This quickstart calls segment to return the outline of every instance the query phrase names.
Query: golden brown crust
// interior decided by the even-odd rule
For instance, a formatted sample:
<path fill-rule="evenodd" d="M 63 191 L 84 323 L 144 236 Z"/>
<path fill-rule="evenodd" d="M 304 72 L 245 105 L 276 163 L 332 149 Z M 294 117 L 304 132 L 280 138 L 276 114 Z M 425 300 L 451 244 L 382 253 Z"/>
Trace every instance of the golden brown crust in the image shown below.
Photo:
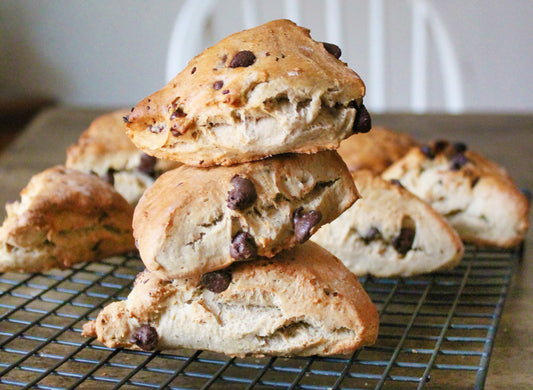
<path fill-rule="evenodd" d="M 241 231 L 252 235 L 259 256 L 271 257 L 281 250 L 290 248 L 299 243 L 294 224 L 294 217 L 297 209 L 302 208 L 302 212 L 319 212 L 322 218 L 309 228 L 310 236 L 322 225 L 336 218 L 359 197 L 350 174 L 340 156 L 334 151 L 326 151 L 311 155 L 286 154 L 255 162 L 225 167 L 197 168 L 184 166 L 164 174 L 144 194 L 136 208 L 133 221 L 134 233 L 142 259 L 148 269 L 160 272 L 168 278 L 173 278 L 208 272 L 227 266 L 236 260 L 231 254 L 230 246 L 235 236 Z M 229 193 L 233 188 L 232 180 L 236 175 L 251 181 L 257 193 L 257 199 L 243 210 L 231 209 L 228 204 Z"/>
<path fill-rule="evenodd" d="M 374 126 L 370 132 L 365 134 L 358 134 L 344 140 L 339 147 L 338 152 L 346 163 L 350 171 L 354 171 L 366 169 L 378 174 L 382 172 L 394 162 L 404 156 L 412 147 L 417 145 L 415 139 L 406 133 L 401 133 L 385 127 L 378 126 Z"/>
<path fill-rule="evenodd" d="M 35 175 L 21 192 L 21 201 L 6 205 L 8 215 L 0 230 L 0 271 L 14 270 L 35 272 L 46 270 L 53 267 L 66 268 L 77 262 L 96 260 L 135 249 L 132 234 L 131 223 L 133 212 L 133 207 L 106 182 L 96 176 L 57 166 Z"/>
<path fill-rule="evenodd" d="M 361 103 L 366 89 L 358 75 L 326 50 L 323 44 L 312 40 L 307 29 L 299 27 L 287 20 L 276 20 L 257 27 L 231 35 L 191 60 L 187 67 L 162 89 L 141 101 L 128 117 L 127 131 L 133 142 L 149 154 L 183 162 L 189 165 L 206 166 L 217 164 L 227 165 L 259 159 L 271 155 L 289 152 L 313 153 L 320 150 L 337 148 L 340 141 L 351 134 L 357 105 Z M 240 51 L 251 51 L 256 58 L 250 66 L 230 67 L 232 60 Z"/>
<path fill-rule="evenodd" d="M 349 353 L 358 348 L 375 342 L 378 332 L 378 316 L 376 308 L 356 278 L 340 261 L 316 244 L 309 242 L 282 253 L 271 259 L 260 259 L 255 262 L 234 263 L 229 269 L 233 278 L 227 289 L 219 294 L 208 291 L 200 285 L 197 278 L 165 281 L 146 271 L 137 278 L 133 291 L 126 301 L 114 303 L 103 310 L 94 321 L 84 326 L 84 335 L 95 337 L 108 346 L 134 347 L 130 341 L 131 335 L 140 325 L 148 324 L 156 330 L 159 336 L 159 342 L 156 348 L 161 350 L 183 348 L 206 349 L 234 356 L 295 355 L 325 355 Z"/>
<path fill-rule="evenodd" d="M 387 179 L 397 179 L 409 190 L 427 202 L 440 213 L 445 216 L 464 241 L 480 245 L 511 247 L 521 242 L 529 226 L 528 217 L 529 203 L 505 169 L 476 152 L 471 150 L 457 151 L 457 145 L 464 150 L 464 144 L 452 144 L 445 141 L 438 141 L 428 145 L 412 148 L 408 154 L 387 169 L 382 176 Z"/>

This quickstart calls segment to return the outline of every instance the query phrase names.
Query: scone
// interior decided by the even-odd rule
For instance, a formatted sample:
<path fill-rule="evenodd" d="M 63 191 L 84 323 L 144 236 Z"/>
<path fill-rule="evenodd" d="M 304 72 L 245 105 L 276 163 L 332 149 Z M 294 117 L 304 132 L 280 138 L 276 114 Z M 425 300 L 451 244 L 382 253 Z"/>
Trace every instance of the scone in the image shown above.
<path fill-rule="evenodd" d="M 149 270 L 160 273 L 169 279 L 204 273 L 223 268 L 236 261 L 251 260 L 258 256 L 272 257 L 281 250 L 290 248 L 307 240 L 320 226 L 333 220 L 351 205 L 359 196 L 348 170 L 336 151 L 325 151 L 314 154 L 291 154 L 276 156 L 268 159 L 226 167 L 222 166 L 203 168 L 183 166 L 164 174 L 144 193 L 135 210 L 133 222 L 134 235 L 142 260 Z"/>
<path fill-rule="evenodd" d="M 528 228 L 528 218 L 529 202 L 517 187 L 506 171 L 495 163 L 490 161 L 478 153 L 471 151 L 462 143 L 452 143 L 445 141 L 438 141 L 431 144 L 413 148 L 408 154 L 387 169 L 383 174 L 384 179 L 398 179 L 403 186 L 430 204 L 433 208 L 446 217 L 449 222 L 457 231 L 464 241 L 480 245 L 503 247 L 511 247 L 521 242 Z"/>
<path fill-rule="evenodd" d="M 291 152 L 308 153 L 338 148 L 340 141 L 357 132 L 367 132 L 371 126 L 370 117 L 362 102 L 365 91 L 364 83 L 355 72 L 339 59 L 341 50 L 334 45 L 314 41 L 307 30 L 288 20 L 277 20 L 229 36 L 192 59 L 186 68 L 162 89 L 141 101 L 128 116 L 127 132 L 135 144 L 147 154 L 196 166 L 228 165 L 261 159 L 273 155 Z"/>
<path fill-rule="evenodd" d="M 95 175 L 87 174 L 60 166 L 55 166 L 35 175 L 21 192 L 21 200 L 6 206 L 7 217 L 0 229 L 0 272 L 14 271 L 37 272 L 44 271 L 54 267 L 66 268 L 77 262 L 98 260 L 110 256 L 135 250 L 131 224 L 134 208 L 109 184 Z"/>
<path fill-rule="evenodd" d="M 370 274 L 378 277 L 409 276 L 433 272 L 438 270 L 452 268 L 461 260 L 464 250 L 461 239 L 444 218 L 423 201 L 396 183 L 391 183 L 368 171 L 358 171 L 353 173 L 355 183 L 362 197 L 352 207 L 331 223 L 322 227 L 311 239 L 338 257 L 356 275 Z"/>
<path fill-rule="evenodd" d="M 346 163 L 350 171 L 355 171 L 365 169 L 379 174 L 394 162 L 404 156 L 413 146 L 417 146 L 417 143 L 413 137 L 406 133 L 401 133 L 385 127 L 378 126 L 374 126 L 371 132 L 348 138 L 341 142 L 338 152 Z"/>
<path fill-rule="evenodd" d="M 309 242 L 282 253 L 271 259 L 260 259 L 254 262 L 235 263 L 227 269 L 201 276 L 166 281 L 147 271 L 139 275 L 127 300 L 113 303 L 104 308 L 96 318 L 83 326 L 83 335 L 96 338 L 109 347 L 122 347 L 146 350 L 164 350 L 186 348 L 208 350 L 235 356 L 258 356 L 269 355 L 294 356 L 344 354 L 375 342 L 378 331 L 378 315 L 375 307 L 355 276 L 336 258 L 318 245 Z"/>
<path fill-rule="evenodd" d="M 129 110 L 117 110 L 96 118 L 82 134 L 76 143 L 67 149 L 66 167 L 88 173 L 94 173 L 110 182 L 121 195 L 132 204 L 136 203 L 146 188 L 153 184 L 154 179 L 162 173 L 179 165 L 176 161 L 163 160 L 147 155 L 136 147 L 125 133 L 124 117 L 128 114 Z"/>

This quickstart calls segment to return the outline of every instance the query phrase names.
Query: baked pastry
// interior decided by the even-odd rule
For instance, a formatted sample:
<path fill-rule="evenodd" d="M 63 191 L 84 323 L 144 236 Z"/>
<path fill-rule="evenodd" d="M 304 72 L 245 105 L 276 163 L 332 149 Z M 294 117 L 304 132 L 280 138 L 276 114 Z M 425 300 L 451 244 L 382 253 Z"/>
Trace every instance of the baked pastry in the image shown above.
<path fill-rule="evenodd" d="M 96 118 L 82 134 L 76 144 L 70 146 L 67 150 L 66 167 L 88 173 L 94 173 L 110 182 L 121 195 L 132 204 L 136 203 L 146 188 L 152 184 L 155 178 L 165 171 L 176 167 L 180 164 L 174 161 L 157 159 L 144 153 L 133 144 L 125 132 L 124 118 L 130 110 L 117 110 Z"/>
<path fill-rule="evenodd" d="M 96 338 L 109 347 L 122 347 L 146 350 L 162 350 L 186 348 L 209 350 L 233 356 L 259 356 L 270 355 L 293 356 L 344 354 L 375 342 L 378 331 L 378 315 L 375 307 L 355 276 L 335 257 L 314 243 L 309 242 L 282 253 L 271 259 L 263 258 L 253 262 L 236 263 L 224 270 L 205 275 L 167 281 L 148 271 L 139 274 L 126 301 L 113 302 L 103 309 L 96 318 L 83 326 L 83 336 Z"/>
<path fill-rule="evenodd" d="M 431 144 L 413 148 L 408 154 L 388 168 L 383 174 L 384 179 L 398 179 L 403 186 L 430 204 L 433 208 L 446 217 L 449 222 L 457 231 L 463 240 L 474 244 L 501 247 L 511 247 L 521 242 L 528 228 L 528 220 L 529 202 L 517 187 L 506 170 L 477 153 L 468 149 L 464 143 L 452 143 L 445 141 L 436 141 Z"/>
<path fill-rule="evenodd" d="M 338 257 L 353 272 L 357 275 L 369 274 L 380 277 L 401 276 L 405 277 L 452 268 L 460 262 L 464 251 L 461 239 L 444 218 L 423 201 L 396 183 L 392 183 L 383 179 L 369 171 L 363 170 L 352 173 L 361 198 L 337 219 L 321 228 L 311 239 Z"/>
<path fill-rule="evenodd" d="M 141 101 L 128 116 L 127 132 L 136 145 L 150 155 L 196 166 L 228 165 L 250 161 L 288 152 L 308 153 L 337 148 L 341 140 L 355 133 L 369 131 L 371 126 L 370 117 L 362 102 L 366 87 L 358 75 L 339 59 L 341 50 L 334 45 L 314 41 L 307 30 L 288 20 L 277 20 L 229 36 L 192 59 L 186 68 L 162 89 Z"/>
<path fill-rule="evenodd" d="M 291 154 L 276 156 L 268 159 L 226 167 L 222 166 L 203 168 L 183 166 L 162 175 L 143 195 L 135 210 L 133 222 L 134 235 L 142 260 L 149 270 L 162 273 L 167 279 L 182 277 L 193 274 L 201 274 L 223 268 L 235 261 L 250 260 L 258 256 L 272 257 L 281 250 L 290 248 L 307 240 L 320 226 L 333 220 L 345 210 L 359 197 L 350 174 L 340 156 L 334 151 L 325 151 L 314 154 Z"/>
<path fill-rule="evenodd" d="M 95 175 L 87 174 L 60 166 L 54 166 L 32 177 L 28 184 L 21 192 L 21 200 L 6 205 L 7 217 L 0 229 L 0 272 L 15 271 L 36 272 L 45 271 L 51 268 L 68 268 L 74 263 L 97 260 L 130 251 L 135 250 L 131 224 L 134 208 L 109 184 Z"/>
<path fill-rule="evenodd" d="M 413 137 L 406 133 L 397 132 L 391 129 L 380 126 L 374 126 L 371 132 L 348 138 L 341 142 L 338 152 L 346 163 L 350 171 L 355 171 L 365 169 L 379 174 L 394 162 L 404 156 L 413 146 L 417 146 L 418 144 Z"/>

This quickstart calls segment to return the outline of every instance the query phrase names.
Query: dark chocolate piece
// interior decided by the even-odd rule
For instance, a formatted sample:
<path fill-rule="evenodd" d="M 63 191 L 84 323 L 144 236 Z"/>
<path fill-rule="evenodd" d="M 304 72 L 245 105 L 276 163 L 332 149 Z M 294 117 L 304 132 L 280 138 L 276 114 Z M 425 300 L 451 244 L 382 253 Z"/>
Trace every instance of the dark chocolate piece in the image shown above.
<path fill-rule="evenodd" d="M 326 50 L 327 51 L 336 58 L 339 59 L 341 56 L 342 52 L 340 48 L 336 45 L 331 43 L 323 42 L 322 43 L 323 45 Z"/>
<path fill-rule="evenodd" d="M 296 238 L 299 243 L 302 243 L 306 241 L 310 238 L 310 232 L 314 226 L 320 222 L 322 215 L 320 211 L 312 210 L 308 212 L 304 213 L 303 211 L 303 207 L 298 207 L 300 208 L 296 209 L 293 215 L 294 233 Z"/>
<path fill-rule="evenodd" d="M 392 240 L 392 244 L 396 251 L 402 255 L 405 255 L 412 247 L 416 233 L 414 228 L 406 227 L 402 227 L 399 235 Z"/>
<path fill-rule="evenodd" d="M 380 238 L 381 236 L 381 232 L 375 227 L 371 227 L 364 237 L 362 237 L 362 238 L 366 245 L 367 244 L 370 242 Z"/>
<path fill-rule="evenodd" d="M 137 170 L 148 175 L 152 177 L 155 177 L 155 165 L 157 160 L 156 157 L 143 153 L 141 157 L 139 165 L 137 168 Z"/>
<path fill-rule="evenodd" d="M 130 342 L 136 345 L 140 348 L 145 351 L 150 351 L 155 349 L 158 343 L 158 336 L 157 332 L 155 328 L 149 325 L 143 325 L 133 333 L 130 339 Z"/>
<path fill-rule="evenodd" d="M 354 122 L 353 131 L 355 133 L 366 133 L 370 131 L 372 127 L 371 118 L 369 113 L 363 103 L 357 109 L 356 117 Z"/>
<path fill-rule="evenodd" d="M 455 154 L 451 159 L 450 170 L 454 171 L 458 171 L 459 170 L 465 165 L 469 162 L 468 161 L 467 157 L 463 154 Z"/>
<path fill-rule="evenodd" d="M 256 57 L 253 52 L 252 52 L 248 50 L 244 50 L 239 52 L 234 56 L 229 65 L 230 68 L 245 67 L 247 67 L 255 63 Z"/>
<path fill-rule="evenodd" d="M 227 204 L 230 209 L 235 210 L 243 210 L 249 207 L 254 203 L 257 198 L 257 195 L 255 187 L 252 181 L 246 178 L 236 175 L 231 179 L 231 183 L 233 187 L 228 193 Z"/>
<path fill-rule="evenodd" d="M 246 232 L 241 231 L 234 236 L 231 243 L 230 248 L 230 256 L 238 261 L 251 259 L 257 256 L 257 247 L 253 236 Z"/>
<path fill-rule="evenodd" d="M 220 271 L 215 271 L 207 273 L 202 275 L 201 280 L 202 285 L 207 289 L 215 293 L 219 293 L 225 291 L 229 286 L 231 282 L 232 278 L 231 272 L 227 270 L 218 270 Z"/>

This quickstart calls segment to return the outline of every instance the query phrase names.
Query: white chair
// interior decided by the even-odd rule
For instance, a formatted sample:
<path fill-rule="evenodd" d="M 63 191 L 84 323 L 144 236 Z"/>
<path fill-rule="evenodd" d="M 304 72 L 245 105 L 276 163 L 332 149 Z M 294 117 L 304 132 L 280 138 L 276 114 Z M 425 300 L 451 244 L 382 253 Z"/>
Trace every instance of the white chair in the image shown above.
<path fill-rule="evenodd" d="M 410 100 L 409 109 L 413 112 L 420 113 L 428 111 L 428 47 L 435 51 L 442 81 L 441 86 L 443 105 L 440 109 L 454 114 L 464 110 L 463 91 L 458 61 L 452 42 L 444 24 L 433 6 L 426 0 L 403 0 L 404 4 L 410 7 L 411 18 L 410 23 L 411 36 L 410 41 Z M 219 9 L 224 2 L 216 0 L 186 0 L 176 19 L 171 36 L 168 51 L 166 67 L 166 80 L 173 78 L 188 62 L 191 58 L 218 40 L 213 31 L 213 19 L 218 6 L 218 15 L 230 11 Z M 372 112 L 383 112 L 389 109 L 387 95 L 387 68 L 386 6 L 391 5 L 393 0 L 367 0 L 368 20 L 368 74 L 363 78 L 372 91 L 365 100 L 365 104 Z M 343 31 L 343 7 L 347 4 L 341 0 L 324 0 L 319 4 L 323 6 L 325 40 L 344 48 L 347 43 Z M 253 27 L 267 21 L 260 20 L 257 0 L 240 0 L 242 8 L 242 19 L 239 26 L 232 26 L 234 31 Z M 277 18 L 288 18 L 300 25 L 306 25 L 302 17 L 302 7 L 309 5 L 303 0 L 283 0 L 284 6 Z M 350 63 L 343 50 L 343 60 Z"/>

